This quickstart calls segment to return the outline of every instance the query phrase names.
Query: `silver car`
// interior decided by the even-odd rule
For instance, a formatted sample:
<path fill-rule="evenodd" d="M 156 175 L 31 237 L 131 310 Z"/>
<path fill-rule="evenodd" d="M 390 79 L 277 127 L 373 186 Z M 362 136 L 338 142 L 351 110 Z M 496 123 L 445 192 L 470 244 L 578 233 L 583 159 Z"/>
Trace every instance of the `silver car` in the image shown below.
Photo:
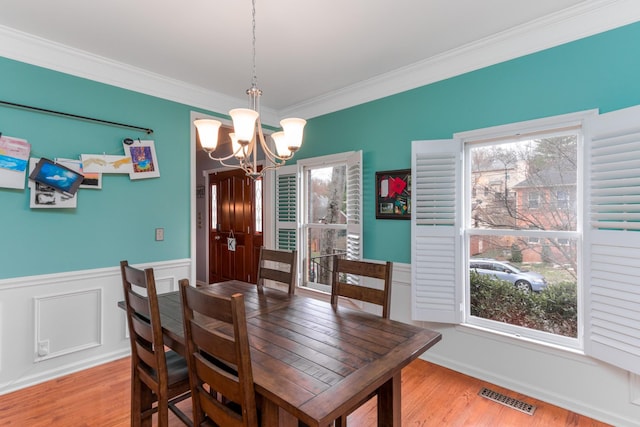
<path fill-rule="evenodd" d="M 470 268 L 480 274 L 493 276 L 498 279 L 510 282 L 520 289 L 528 291 L 532 291 L 539 292 L 547 287 L 547 282 L 541 274 L 535 272 L 523 270 L 505 261 L 499 261 L 492 259 L 470 259 Z"/>

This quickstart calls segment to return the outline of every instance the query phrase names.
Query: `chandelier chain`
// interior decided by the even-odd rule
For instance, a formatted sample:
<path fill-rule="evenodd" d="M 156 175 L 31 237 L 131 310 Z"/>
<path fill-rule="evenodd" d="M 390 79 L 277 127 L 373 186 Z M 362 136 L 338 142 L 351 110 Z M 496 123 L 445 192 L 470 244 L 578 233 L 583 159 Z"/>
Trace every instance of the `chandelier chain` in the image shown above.
<path fill-rule="evenodd" d="M 234 132 L 230 133 L 232 153 L 217 157 L 214 153 L 218 144 L 218 133 L 222 124 L 219 120 L 205 119 L 194 120 L 203 148 L 211 159 L 218 161 L 224 166 L 244 170 L 247 176 L 255 180 L 260 179 L 267 171 L 276 169 L 284 165 L 302 145 L 302 133 L 306 120 L 295 118 L 283 119 L 280 123 L 284 130 L 271 134 L 276 149 L 270 148 L 265 139 L 262 127 L 259 102 L 262 92 L 257 86 L 256 57 L 256 0 L 252 0 L 252 85 L 246 92 L 249 98 L 249 109 L 240 108 L 231 110 L 228 114 L 233 118 Z M 258 162 L 258 143 L 264 155 L 264 162 Z M 237 163 L 225 163 L 234 158 Z"/>
<path fill-rule="evenodd" d="M 252 87 L 257 87 L 257 82 L 256 61 L 256 9 L 255 5 L 257 0 L 252 0 L 252 59 L 253 72 L 252 79 Z"/>

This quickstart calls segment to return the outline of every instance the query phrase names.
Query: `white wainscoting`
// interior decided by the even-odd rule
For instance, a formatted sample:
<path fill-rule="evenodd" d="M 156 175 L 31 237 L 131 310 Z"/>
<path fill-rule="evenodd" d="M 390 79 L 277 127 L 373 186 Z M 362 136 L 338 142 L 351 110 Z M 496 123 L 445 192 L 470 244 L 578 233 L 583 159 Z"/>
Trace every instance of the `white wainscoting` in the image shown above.
<path fill-rule="evenodd" d="M 129 355 L 130 351 L 124 312 L 116 304 L 124 298 L 119 266 L 110 268 L 87 270 L 0 280 L 0 395 Z M 134 265 L 140 268 L 154 267 L 158 293 L 177 290 L 179 279 L 190 277 L 191 261 L 187 259 L 162 262 Z"/>
<path fill-rule="evenodd" d="M 35 306 L 35 362 L 38 362 L 95 347 L 102 345 L 102 328 L 103 324 L 102 305 L 102 290 L 98 288 L 84 291 L 63 293 L 47 296 L 38 296 L 34 298 Z"/>

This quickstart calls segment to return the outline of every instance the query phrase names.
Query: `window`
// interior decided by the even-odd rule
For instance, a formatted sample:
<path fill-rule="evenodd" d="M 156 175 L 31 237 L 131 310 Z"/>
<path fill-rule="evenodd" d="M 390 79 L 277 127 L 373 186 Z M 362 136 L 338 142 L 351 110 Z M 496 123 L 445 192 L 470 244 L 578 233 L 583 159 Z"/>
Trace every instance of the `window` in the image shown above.
<path fill-rule="evenodd" d="M 330 292 L 333 257 L 339 255 L 352 259 L 361 259 L 361 151 L 300 160 L 297 167 L 282 167 L 277 174 L 276 208 L 277 226 L 276 244 L 282 249 L 290 249 L 297 248 L 300 261 L 298 270 L 302 279 L 300 286 L 323 292 Z"/>
<path fill-rule="evenodd" d="M 577 274 L 580 261 L 576 250 L 558 244 L 558 239 L 575 240 L 580 236 L 576 210 L 559 212 L 556 204 L 540 209 L 545 194 L 556 194 L 556 186 L 570 182 L 576 185 L 577 163 L 581 134 L 579 129 L 549 129 L 537 130 L 529 139 L 520 135 L 516 138 L 502 137 L 493 142 L 477 142 L 470 138 L 464 141 L 464 159 L 468 163 L 463 178 L 463 186 L 471 188 L 492 176 L 482 164 L 488 161 L 511 167 L 511 180 L 505 172 L 500 194 L 515 193 L 515 199 L 526 199 L 526 203 L 513 203 L 506 197 L 497 198 L 491 203 L 469 210 L 463 227 L 469 263 L 479 258 L 492 260 L 490 269 L 471 269 L 466 288 L 466 322 L 508 332 L 525 328 L 535 331 L 528 334 L 536 337 L 538 332 L 570 338 L 577 341 L 578 334 L 577 303 Z M 545 295 L 553 291 L 562 295 L 561 308 L 543 301 L 533 292 Z M 560 311 L 573 313 L 573 316 L 557 316 Z M 472 206 L 472 200 L 466 200 L 464 206 Z M 545 339 L 555 341 L 562 340 L 554 337 Z"/>
<path fill-rule="evenodd" d="M 256 233 L 262 233 L 263 221 L 263 215 L 262 184 L 262 180 L 256 180 L 254 184 L 255 185 L 254 192 L 254 198 L 255 216 L 254 229 Z"/>
<path fill-rule="evenodd" d="M 414 141 L 412 145 L 412 206 L 412 317 L 416 320 L 472 325 L 512 336 L 584 351 L 588 355 L 640 375 L 640 324 L 636 315 L 640 310 L 640 271 L 636 265 L 640 253 L 640 183 L 636 168 L 640 158 L 640 106 L 601 115 L 591 111 L 461 133 L 451 140 Z M 516 193 L 515 202 L 486 206 L 471 198 L 473 185 L 478 185 L 480 169 L 473 169 L 474 153 L 479 160 L 490 149 L 509 155 L 519 164 L 510 170 L 511 181 L 506 188 Z M 475 304 L 482 293 L 500 289 L 523 304 L 544 309 L 538 320 L 522 325 L 510 318 L 499 318 Z M 519 270 L 511 269 L 513 278 L 504 278 L 494 287 L 495 272 L 483 275 L 470 268 L 480 257 L 497 262 L 509 261 Z M 556 315 L 568 317 L 572 326 L 550 327 L 555 307 L 561 308 Z M 540 193 L 538 210 L 528 209 L 529 191 Z M 489 308 L 508 307 L 507 299 L 495 299 Z M 533 284 L 541 274 L 546 284 L 539 280 L 540 290 L 535 290 Z M 568 152 L 554 154 L 556 148 L 570 148 Z M 516 284 L 526 279 L 531 287 Z M 564 168 L 552 167 L 558 159 Z M 537 238 L 536 248 L 528 243 Z M 559 270 L 565 278 L 555 277 Z"/>
<path fill-rule="evenodd" d="M 213 229 L 217 229 L 218 220 L 217 217 L 217 185 L 211 185 L 210 187 L 211 191 L 210 200 L 211 205 L 210 209 L 211 221 L 211 225 Z"/>

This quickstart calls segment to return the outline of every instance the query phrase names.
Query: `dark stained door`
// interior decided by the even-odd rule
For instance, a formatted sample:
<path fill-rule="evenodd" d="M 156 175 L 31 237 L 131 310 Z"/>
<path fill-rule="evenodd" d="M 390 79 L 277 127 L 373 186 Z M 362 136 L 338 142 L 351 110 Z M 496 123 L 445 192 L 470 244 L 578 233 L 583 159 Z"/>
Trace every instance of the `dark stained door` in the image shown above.
<path fill-rule="evenodd" d="M 257 269 L 259 250 L 263 243 L 262 224 L 256 224 L 256 214 L 255 197 L 256 185 L 254 181 L 245 175 L 244 171 L 240 169 L 209 174 L 210 213 L 209 264 L 209 284 L 234 279 L 253 283 L 257 282 Z M 228 237 L 236 238 L 235 251 L 229 249 Z"/>

